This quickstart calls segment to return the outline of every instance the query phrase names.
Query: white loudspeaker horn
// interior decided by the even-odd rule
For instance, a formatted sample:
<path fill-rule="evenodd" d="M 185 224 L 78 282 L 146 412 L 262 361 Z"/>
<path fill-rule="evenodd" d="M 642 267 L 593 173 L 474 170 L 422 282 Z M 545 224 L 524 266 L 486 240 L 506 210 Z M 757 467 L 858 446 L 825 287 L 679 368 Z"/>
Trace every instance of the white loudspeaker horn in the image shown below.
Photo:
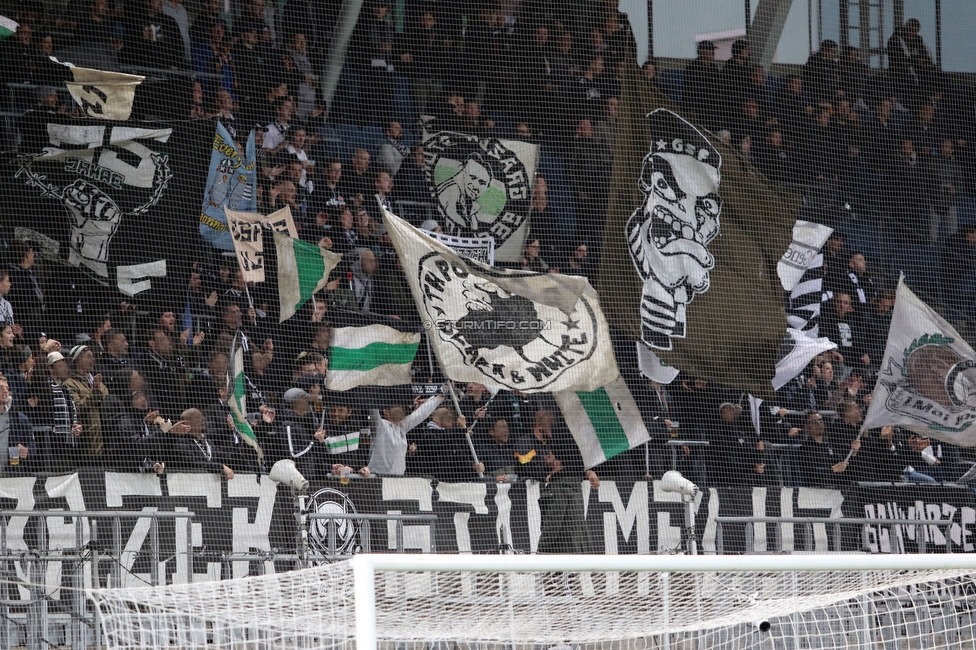
<path fill-rule="evenodd" d="M 272 481 L 290 486 L 295 490 L 301 492 L 307 490 L 309 483 L 301 473 L 297 469 L 294 461 L 290 459 L 284 459 L 274 463 L 268 476 Z"/>
<path fill-rule="evenodd" d="M 699 490 L 695 484 L 686 478 L 679 472 L 672 470 L 667 472 L 661 477 L 660 487 L 664 492 L 677 493 L 687 496 L 694 496 Z"/>

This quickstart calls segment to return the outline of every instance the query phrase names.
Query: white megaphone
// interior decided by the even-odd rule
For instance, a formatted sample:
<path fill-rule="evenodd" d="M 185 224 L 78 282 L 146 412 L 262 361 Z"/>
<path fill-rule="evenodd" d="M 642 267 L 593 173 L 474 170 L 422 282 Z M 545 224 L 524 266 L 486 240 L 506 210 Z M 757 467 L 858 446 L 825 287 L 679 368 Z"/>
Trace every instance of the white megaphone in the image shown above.
<path fill-rule="evenodd" d="M 694 496 L 700 489 L 691 481 L 687 479 L 678 471 L 671 470 L 664 473 L 660 482 L 660 486 L 662 491 L 670 493 L 677 493 L 686 496 Z"/>
<path fill-rule="evenodd" d="M 284 459 L 274 463 L 268 476 L 274 482 L 287 485 L 299 492 L 304 492 L 309 487 L 309 482 L 297 469 L 294 461 L 290 459 Z"/>

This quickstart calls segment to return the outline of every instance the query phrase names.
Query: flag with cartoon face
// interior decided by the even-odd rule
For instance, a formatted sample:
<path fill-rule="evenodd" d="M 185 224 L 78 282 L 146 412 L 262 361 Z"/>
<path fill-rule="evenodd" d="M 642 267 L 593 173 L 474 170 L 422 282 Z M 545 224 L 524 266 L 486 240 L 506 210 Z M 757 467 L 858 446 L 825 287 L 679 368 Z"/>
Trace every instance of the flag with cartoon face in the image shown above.
<path fill-rule="evenodd" d="M 423 131 L 428 191 L 438 210 L 445 234 L 468 238 L 493 237 L 495 244 L 495 260 L 501 262 L 514 262 L 520 260 L 529 227 L 532 184 L 538 162 L 538 146 L 531 143 L 488 136 L 438 130 L 434 121 L 428 118 Z"/>
<path fill-rule="evenodd" d="M 611 326 L 645 345 L 663 361 L 685 373 L 763 394 L 769 393 L 786 327 L 785 294 L 776 273 L 777 264 L 790 245 L 799 205 L 795 197 L 780 192 L 735 151 L 680 114 L 670 101 L 637 72 L 628 71 L 623 84 L 607 220 L 596 286 Z"/>

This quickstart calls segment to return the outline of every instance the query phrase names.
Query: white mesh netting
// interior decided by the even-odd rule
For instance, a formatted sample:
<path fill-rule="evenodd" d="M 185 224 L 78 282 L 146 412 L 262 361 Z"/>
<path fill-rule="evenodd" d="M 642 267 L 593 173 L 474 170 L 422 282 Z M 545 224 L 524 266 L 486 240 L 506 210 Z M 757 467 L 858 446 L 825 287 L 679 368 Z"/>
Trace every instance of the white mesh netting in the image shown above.
<path fill-rule="evenodd" d="M 957 570 L 937 571 L 673 573 L 376 573 L 376 636 L 381 643 L 443 643 L 529 646 L 570 644 L 604 648 L 684 647 L 693 648 L 793 647 L 798 648 L 973 648 L 973 603 L 976 587 L 972 576 Z M 253 642 L 265 647 L 353 647 L 356 636 L 352 570 L 346 562 L 273 576 L 165 587 L 93 591 L 110 648 L 187 647 L 237 648 Z"/>

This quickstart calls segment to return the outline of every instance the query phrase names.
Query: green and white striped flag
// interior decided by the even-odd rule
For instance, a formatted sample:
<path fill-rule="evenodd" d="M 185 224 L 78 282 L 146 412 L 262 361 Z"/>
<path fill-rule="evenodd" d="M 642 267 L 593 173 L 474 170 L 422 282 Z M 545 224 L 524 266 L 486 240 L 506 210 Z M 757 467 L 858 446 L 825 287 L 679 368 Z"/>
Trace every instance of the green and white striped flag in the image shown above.
<path fill-rule="evenodd" d="M 359 446 L 360 436 L 359 431 L 325 438 L 325 444 L 327 449 L 330 454 L 339 454 L 357 450 Z"/>
<path fill-rule="evenodd" d="M 638 408 L 623 378 L 618 376 L 616 380 L 592 392 L 561 391 L 553 395 L 582 454 L 584 465 L 588 469 L 644 443 L 650 439 Z"/>
<path fill-rule="evenodd" d="M 329 275 L 342 258 L 339 254 L 333 253 L 314 244 L 290 237 L 275 231 L 274 236 L 278 262 L 278 279 L 280 299 L 280 311 L 279 322 L 283 322 L 295 314 L 313 295 L 327 284 Z"/>
<path fill-rule="evenodd" d="M 0 15 L 0 42 L 15 34 L 19 24 L 15 21 L 5 16 Z"/>
<path fill-rule="evenodd" d="M 420 333 L 401 332 L 385 325 L 376 324 L 362 327 L 346 327 L 333 330 L 329 351 L 329 364 L 325 386 L 330 390 L 345 391 L 361 385 L 393 386 L 411 383 L 410 368 L 418 349 L 420 341 Z"/>
<path fill-rule="evenodd" d="M 239 331 L 233 340 L 229 357 L 227 396 L 228 403 L 236 430 L 240 433 L 245 442 L 255 449 L 259 462 L 263 459 L 263 451 L 257 441 L 255 433 L 246 419 L 246 381 L 244 370 L 243 348 L 241 344 L 241 335 Z"/>

